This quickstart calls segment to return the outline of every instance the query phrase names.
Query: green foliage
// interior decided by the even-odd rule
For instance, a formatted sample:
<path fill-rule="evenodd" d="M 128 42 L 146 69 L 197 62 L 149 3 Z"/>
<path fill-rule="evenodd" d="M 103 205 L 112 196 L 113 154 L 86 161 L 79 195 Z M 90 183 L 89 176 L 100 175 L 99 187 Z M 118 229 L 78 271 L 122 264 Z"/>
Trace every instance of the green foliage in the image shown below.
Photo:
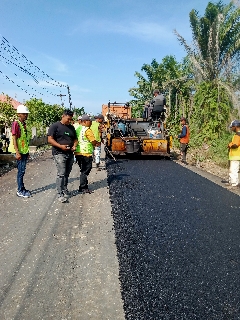
<path fill-rule="evenodd" d="M 6 96 L 7 98 L 5 102 L 0 102 L 0 126 L 11 126 L 11 124 L 14 120 L 16 116 L 16 112 L 13 107 L 11 103 L 11 98 L 8 96 Z"/>
<path fill-rule="evenodd" d="M 194 108 L 193 113 L 191 118 L 191 122 L 193 129 L 192 133 L 195 137 L 196 141 L 204 141 L 213 140 L 220 137 L 226 130 L 227 125 L 229 121 L 230 115 L 232 108 L 232 104 L 228 94 L 224 88 L 219 86 L 213 82 L 202 82 L 198 87 L 196 93 L 194 97 Z"/>
<path fill-rule="evenodd" d="M 49 126 L 53 123 L 60 120 L 63 113 L 64 108 L 61 106 L 55 104 L 53 105 L 46 104 L 41 100 L 43 99 L 37 99 L 35 98 L 28 101 L 27 100 L 25 104 L 29 109 L 30 113 L 28 117 L 28 126 L 31 127 L 36 127 L 39 133 L 42 129 L 44 133 L 45 132 L 45 128 Z"/>
<path fill-rule="evenodd" d="M 146 75 L 143 75 L 137 71 L 134 75 L 138 78 L 137 87 L 131 88 L 129 90 L 130 95 L 136 99 L 131 101 L 133 106 L 132 111 L 133 115 L 141 114 L 145 102 L 150 101 L 153 97 L 153 90 L 157 88 L 164 92 L 166 96 L 170 110 L 170 115 L 172 114 L 175 119 L 179 112 L 178 108 L 179 106 L 179 101 L 177 101 L 176 96 L 178 93 L 181 100 L 188 100 L 191 94 L 193 84 L 191 78 L 192 78 L 191 65 L 189 60 L 185 58 L 182 63 L 178 63 L 175 58 L 175 57 L 170 55 L 163 58 L 161 63 L 158 63 L 154 58 L 150 64 L 144 64 L 141 69 Z"/>
<path fill-rule="evenodd" d="M 77 117 L 80 116 L 86 113 L 84 109 L 84 107 L 80 108 L 75 108 L 75 106 L 73 110 L 74 114 L 74 119 L 75 119 L 79 118 Z"/>

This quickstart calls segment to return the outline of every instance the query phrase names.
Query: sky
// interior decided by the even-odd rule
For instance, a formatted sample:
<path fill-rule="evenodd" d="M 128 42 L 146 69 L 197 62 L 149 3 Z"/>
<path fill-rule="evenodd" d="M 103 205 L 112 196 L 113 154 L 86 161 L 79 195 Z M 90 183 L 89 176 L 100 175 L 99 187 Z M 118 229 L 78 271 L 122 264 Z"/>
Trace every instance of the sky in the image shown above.
<path fill-rule="evenodd" d="M 70 87 L 72 106 L 79 108 L 84 107 L 85 111 L 94 114 L 100 113 L 102 104 L 115 101 L 122 104 L 132 99 L 127 90 L 137 85 L 137 79 L 134 75 L 136 71 L 141 72 L 141 68 L 145 63 L 150 64 L 153 58 L 160 62 L 167 55 L 174 55 L 179 63 L 186 54 L 173 32 L 174 28 L 191 44 L 191 32 L 189 20 L 189 12 L 194 8 L 202 16 L 209 1 L 205 0 L 172 0 L 168 1 L 158 0 L 14 0 L 1 0 L 0 41 L 4 38 L 8 41 L 8 45 L 17 49 L 18 55 L 12 56 L 7 51 L 6 40 L 0 48 L 0 93 L 5 93 L 21 102 L 28 100 L 33 96 L 51 104 L 61 104 L 60 94 L 67 95 L 62 97 L 65 108 L 69 107 L 69 99 L 66 85 Z M 27 60 L 31 68 L 28 74 L 19 69 Z M 35 81 L 30 74 L 34 67 L 37 71 Z"/>

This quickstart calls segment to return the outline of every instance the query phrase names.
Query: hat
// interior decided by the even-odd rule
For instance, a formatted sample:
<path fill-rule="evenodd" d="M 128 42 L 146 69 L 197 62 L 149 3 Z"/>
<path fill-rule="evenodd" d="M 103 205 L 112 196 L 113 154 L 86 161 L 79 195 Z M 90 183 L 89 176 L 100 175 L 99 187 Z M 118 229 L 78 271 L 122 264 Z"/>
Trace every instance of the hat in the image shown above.
<path fill-rule="evenodd" d="M 185 117 L 181 117 L 180 120 L 181 121 L 186 121 L 186 118 Z"/>
<path fill-rule="evenodd" d="M 100 114 L 96 116 L 96 119 L 100 119 L 104 120 L 104 116 L 101 114 Z"/>
<path fill-rule="evenodd" d="M 240 127 L 240 121 L 238 120 L 233 120 L 230 125 L 230 128 L 235 127 Z"/>
<path fill-rule="evenodd" d="M 24 105 L 18 105 L 17 109 L 17 113 L 24 113 L 22 114 L 30 113 L 28 108 Z"/>
<path fill-rule="evenodd" d="M 159 89 L 155 89 L 153 92 L 154 94 L 157 93 L 159 94 L 160 93 Z"/>
<path fill-rule="evenodd" d="M 91 121 L 90 117 L 86 114 L 84 114 L 83 116 L 82 114 L 82 119 L 80 120 L 85 121 Z"/>
<path fill-rule="evenodd" d="M 82 120 L 82 116 L 78 116 L 77 120 Z"/>

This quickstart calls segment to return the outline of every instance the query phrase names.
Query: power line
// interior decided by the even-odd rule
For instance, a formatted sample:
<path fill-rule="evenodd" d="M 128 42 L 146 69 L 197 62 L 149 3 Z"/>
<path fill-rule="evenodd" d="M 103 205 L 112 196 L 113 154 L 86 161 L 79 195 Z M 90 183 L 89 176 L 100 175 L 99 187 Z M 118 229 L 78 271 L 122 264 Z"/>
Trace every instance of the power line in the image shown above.
<path fill-rule="evenodd" d="M 62 96 L 67 96 L 60 94 L 55 94 L 45 87 L 46 85 L 51 87 L 52 86 L 56 88 L 59 87 L 66 88 L 68 92 L 70 109 L 72 108 L 70 89 L 68 85 L 55 80 L 37 66 L 31 61 L 14 46 L 4 37 L 0 33 L 0 59 L 4 65 L 3 61 L 9 66 L 14 66 L 20 71 L 33 79 L 37 86 L 44 90 L 47 93 L 53 96 L 59 96 L 62 103 Z M 12 70 L 8 67 L 10 69 L 14 76 L 21 80 L 23 84 L 29 88 L 24 89 L 21 85 L 12 80 L 10 76 L 4 74 L 2 70 L 0 75 L 6 79 L 10 82 L 14 84 L 23 91 L 31 96 L 32 95 L 27 91 L 30 89 L 34 91 L 34 94 L 32 96 L 36 96 L 36 93 L 43 96 L 43 94 L 28 84 Z M 44 87 L 44 82 L 46 84 Z"/>

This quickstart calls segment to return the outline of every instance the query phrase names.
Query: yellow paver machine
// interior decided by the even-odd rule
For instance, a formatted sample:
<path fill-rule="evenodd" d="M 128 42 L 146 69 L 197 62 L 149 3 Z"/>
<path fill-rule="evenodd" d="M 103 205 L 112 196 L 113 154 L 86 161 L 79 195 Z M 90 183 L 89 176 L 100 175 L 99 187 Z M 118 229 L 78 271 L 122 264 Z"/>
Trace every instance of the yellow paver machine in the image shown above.
<path fill-rule="evenodd" d="M 113 155 L 143 155 L 170 157 L 170 150 L 172 146 L 172 136 L 168 134 L 168 131 L 163 117 L 153 120 L 154 119 L 132 118 L 131 115 L 131 107 L 128 103 L 124 104 L 115 102 L 111 104 L 110 102 L 106 105 L 102 105 L 102 113 L 105 118 L 105 125 L 106 147 L 110 150 Z"/>

